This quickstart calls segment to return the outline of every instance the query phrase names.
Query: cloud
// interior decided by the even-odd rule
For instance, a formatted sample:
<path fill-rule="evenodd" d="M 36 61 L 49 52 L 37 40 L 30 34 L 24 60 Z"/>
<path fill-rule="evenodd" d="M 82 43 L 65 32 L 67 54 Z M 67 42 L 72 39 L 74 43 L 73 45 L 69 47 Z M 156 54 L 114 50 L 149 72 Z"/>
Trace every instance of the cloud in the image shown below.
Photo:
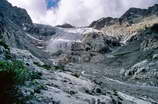
<path fill-rule="evenodd" d="M 12 3 L 13 6 L 16 6 L 26 9 L 29 14 L 34 22 L 37 23 L 44 23 L 43 18 L 46 14 L 47 16 L 47 6 L 45 0 L 7 0 L 11 3 Z"/>
<path fill-rule="evenodd" d="M 47 9 L 47 5 L 45 0 L 7 0 L 10 2 L 15 6 L 22 7 L 20 8 L 25 8 L 28 12 L 32 19 L 35 23 L 39 23 L 52 25 L 56 25 L 60 24 L 69 23 L 76 26 L 84 26 L 89 24 L 93 21 L 103 17 L 109 17 L 107 16 L 117 17 L 121 16 L 123 13 L 131 7 L 147 8 L 147 7 L 152 5 L 158 2 L 157 0 L 60 0 L 60 2 L 58 2 L 58 4 L 57 8 L 53 8 Z"/>

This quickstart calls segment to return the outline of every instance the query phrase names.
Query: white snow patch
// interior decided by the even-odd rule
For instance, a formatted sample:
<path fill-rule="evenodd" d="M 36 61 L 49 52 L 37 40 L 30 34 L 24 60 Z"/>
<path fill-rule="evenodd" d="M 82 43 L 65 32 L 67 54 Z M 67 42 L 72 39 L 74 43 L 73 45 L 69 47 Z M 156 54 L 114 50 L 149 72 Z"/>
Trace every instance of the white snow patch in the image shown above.
<path fill-rule="evenodd" d="M 58 50 L 69 51 L 71 48 L 72 43 L 77 42 L 81 42 L 82 38 L 83 38 L 83 34 L 90 32 L 92 32 L 97 31 L 97 30 L 90 28 L 72 28 L 68 29 L 64 28 L 57 28 L 56 30 L 56 34 L 52 36 L 52 38 L 48 43 L 48 44 L 47 48 L 48 52 L 54 53 L 58 51 Z"/>

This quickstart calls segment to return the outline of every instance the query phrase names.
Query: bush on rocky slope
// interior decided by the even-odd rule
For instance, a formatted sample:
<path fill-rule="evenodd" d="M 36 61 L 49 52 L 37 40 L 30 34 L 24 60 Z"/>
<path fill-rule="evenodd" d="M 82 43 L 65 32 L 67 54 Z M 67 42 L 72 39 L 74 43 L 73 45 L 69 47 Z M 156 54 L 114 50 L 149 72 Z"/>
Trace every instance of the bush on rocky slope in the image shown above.
<path fill-rule="evenodd" d="M 20 61 L 9 62 L 7 61 L 0 61 L 0 85 L 1 83 L 0 90 L 0 103 L 3 104 L 12 104 L 12 102 L 17 102 L 17 100 L 15 96 L 17 95 L 17 93 L 15 89 L 15 85 L 23 84 L 25 82 L 23 81 L 35 79 L 41 77 L 37 74 L 39 73 L 33 72 L 29 72 L 22 62 Z"/>
<path fill-rule="evenodd" d="M 0 73 L 3 74 L 3 73 L 6 74 L 6 76 L 3 77 L 8 77 L 7 75 L 11 75 L 9 77 L 11 77 L 11 80 L 16 81 L 14 82 L 19 83 L 23 82 L 23 81 L 28 79 L 29 77 L 29 73 L 25 67 L 24 66 L 22 62 L 18 61 L 12 62 L 0 61 Z"/>

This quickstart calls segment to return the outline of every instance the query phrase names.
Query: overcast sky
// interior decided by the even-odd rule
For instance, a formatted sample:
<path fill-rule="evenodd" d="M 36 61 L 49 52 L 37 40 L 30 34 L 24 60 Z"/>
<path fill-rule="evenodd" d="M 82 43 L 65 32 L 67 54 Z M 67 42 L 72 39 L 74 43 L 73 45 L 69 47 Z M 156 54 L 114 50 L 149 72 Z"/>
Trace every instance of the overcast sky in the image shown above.
<path fill-rule="evenodd" d="M 59 0 L 61 1 L 57 0 L 8 0 L 12 5 L 24 8 L 27 10 L 33 21 L 33 22 L 38 23 L 44 24 L 55 25 L 67 23 L 69 23 L 76 26 L 84 26 L 89 24 L 93 21 L 101 18 L 104 17 L 112 16 L 113 17 L 118 17 L 120 16 L 131 7 L 147 8 L 147 7 L 151 6 L 156 3 L 158 3 L 158 0 Z"/>

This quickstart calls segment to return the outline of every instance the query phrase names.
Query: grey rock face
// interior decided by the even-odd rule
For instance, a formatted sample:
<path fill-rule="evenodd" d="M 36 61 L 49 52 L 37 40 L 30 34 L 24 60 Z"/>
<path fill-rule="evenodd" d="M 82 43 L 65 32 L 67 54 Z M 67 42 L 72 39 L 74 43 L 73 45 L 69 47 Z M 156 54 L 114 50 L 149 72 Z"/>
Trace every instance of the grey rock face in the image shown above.
<path fill-rule="evenodd" d="M 0 26 L 4 28 L 1 28 L 0 30 L 3 32 L 0 34 L 2 39 L 8 46 L 16 48 L 24 49 L 28 50 L 33 54 L 38 57 L 40 57 L 40 59 L 45 60 L 46 63 L 50 63 L 47 59 L 49 56 L 49 54 L 41 50 L 41 47 L 44 48 L 45 42 L 41 41 L 43 40 L 38 39 L 41 36 L 37 36 L 38 38 L 37 38 L 33 35 L 32 34 L 30 30 L 30 33 L 26 32 L 24 28 L 38 28 L 40 29 L 39 34 L 41 35 L 49 35 L 49 39 L 51 37 L 50 35 L 54 34 L 54 30 L 49 31 L 51 30 L 49 29 L 52 27 L 40 25 L 39 26 L 33 25 L 32 21 L 28 14 L 27 14 L 26 10 L 20 8 L 14 7 L 5 0 L 3 0 L 0 5 Z M 45 39 L 41 38 L 44 40 L 48 39 L 48 37 L 43 38 Z M 35 34 L 38 34 L 36 31 L 35 30 Z M 42 27 L 43 29 L 43 30 L 41 29 Z"/>
<path fill-rule="evenodd" d="M 131 79 L 137 80 L 145 84 L 149 85 L 156 86 L 158 85 L 157 78 L 158 74 L 157 67 L 157 60 L 156 62 L 154 61 L 150 62 L 146 60 L 143 61 L 138 63 L 133 66 L 128 70 L 127 71 L 126 73 L 125 71 L 125 76 L 127 77 L 131 77 Z"/>
<path fill-rule="evenodd" d="M 16 7 L 14 7 L 9 3 L 5 0 L 1 0 L 0 9 L 0 14 L 1 14 L 6 18 L 4 19 L 9 19 L 16 24 L 20 26 L 24 26 L 26 24 L 32 24 L 32 20 L 31 19 L 27 13 L 26 10 Z"/>
<path fill-rule="evenodd" d="M 84 37 L 82 42 L 85 46 L 85 50 L 87 51 L 98 52 L 105 54 L 104 53 L 110 52 L 112 47 L 120 46 L 120 44 L 118 40 L 113 37 L 107 36 L 103 34 L 100 32 L 101 33 L 97 32 L 89 32 L 91 33 L 84 34 Z"/>
<path fill-rule="evenodd" d="M 55 28 L 51 27 L 53 26 L 39 24 L 35 24 L 33 25 L 31 26 L 33 27 L 28 27 L 30 26 L 26 27 L 26 28 L 25 32 L 26 31 L 29 33 L 36 34 L 34 33 L 46 36 L 49 36 L 55 33 Z"/>
<path fill-rule="evenodd" d="M 128 76 L 131 80 L 135 80 L 135 82 L 139 82 L 148 84 L 153 86 L 157 86 L 157 80 L 156 82 L 157 76 L 157 59 L 157 55 L 156 55 L 158 51 L 157 48 L 157 41 L 158 43 L 157 37 L 157 33 L 153 32 L 155 31 L 151 29 L 152 27 L 148 29 L 147 29 L 139 34 L 132 37 L 125 46 L 120 47 L 118 50 L 113 53 L 121 61 L 122 65 L 122 66 L 126 68 L 126 70 L 124 74 L 127 78 L 128 80 Z"/>

